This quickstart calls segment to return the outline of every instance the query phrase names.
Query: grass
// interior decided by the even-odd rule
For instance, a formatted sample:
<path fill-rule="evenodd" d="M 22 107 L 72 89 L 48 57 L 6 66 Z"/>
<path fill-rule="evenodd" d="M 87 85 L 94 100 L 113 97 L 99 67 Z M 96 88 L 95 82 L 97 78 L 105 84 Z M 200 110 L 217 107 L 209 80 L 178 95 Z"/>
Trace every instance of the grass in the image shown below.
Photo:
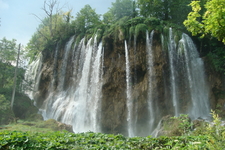
<path fill-rule="evenodd" d="M 44 121 L 40 120 L 36 121 L 30 121 L 18 120 L 17 123 L 12 123 L 8 125 L 4 125 L 0 126 L 1 131 L 15 131 L 28 132 L 35 133 L 40 132 L 44 133 L 54 131 L 61 131 L 66 130 L 64 124 L 58 122 L 52 119 L 51 119 Z"/>

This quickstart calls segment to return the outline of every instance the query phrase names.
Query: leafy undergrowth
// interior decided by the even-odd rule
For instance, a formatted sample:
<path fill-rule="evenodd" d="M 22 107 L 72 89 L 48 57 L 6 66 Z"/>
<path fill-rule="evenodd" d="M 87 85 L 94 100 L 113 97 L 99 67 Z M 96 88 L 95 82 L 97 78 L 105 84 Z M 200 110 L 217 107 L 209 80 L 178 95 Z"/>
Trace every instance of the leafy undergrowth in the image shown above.
<path fill-rule="evenodd" d="M 121 135 L 106 134 L 89 132 L 76 134 L 68 132 L 59 132 L 61 131 L 53 132 L 48 132 L 44 133 L 40 132 L 33 133 L 29 132 L 13 131 L 0 131 L 0 150 L 15 149 L 30 149 L 35 150 L 44 149 L 53 150 L 57 149 L 66 150 L 94 149 L 102 150 L 109 149 L 113 149 L 111 150 L 117 149 L 126 150 L 135 149 L 139 150 L 140 149 L 146 150 L 151 149 L 206 149 L 208 140 L 207 136 L 188 136 L 166 137 L 153 138 L 149 137 L 140 137 L 128 138 Z"/>
<path fill-rule="evenodd" d="M 119 134 L 119 135 L 88 132 L 84 133 L 73 133 L 63 130 L 58 131 L 57 125 L 55 120 L 51 119 L 46 121 L 30 122 L 25 122 L 21 121 L 14 125 L 4 126 L 0 131 L 0 150 L 9 150 L 13 149 L 20 150 L 38 150 L 42 149 L 49 150 L 54 150 L 58 149 L 63 150 L 81 150 L 85 149 L 89 150 L 165 150 L 169 149 L 178 150 L 182 149 L 183 150 L 217 150 L 224 149 L 225 145 L 225 127 L 221 124 L 221 120 L 218 115 L 214 112 L 212 112 L 213 122 L 201 128 L 191 132 L 186 130 L 190 130 L 188 120 L 184 115 L 177 119 L 182 122 L 179 127 L 183 129 L 183 133 L 182 136 L 161 136 L 157 138 L 152 138 L 151 136 L 145 137 L 137 137 L 129 138 Z"/>

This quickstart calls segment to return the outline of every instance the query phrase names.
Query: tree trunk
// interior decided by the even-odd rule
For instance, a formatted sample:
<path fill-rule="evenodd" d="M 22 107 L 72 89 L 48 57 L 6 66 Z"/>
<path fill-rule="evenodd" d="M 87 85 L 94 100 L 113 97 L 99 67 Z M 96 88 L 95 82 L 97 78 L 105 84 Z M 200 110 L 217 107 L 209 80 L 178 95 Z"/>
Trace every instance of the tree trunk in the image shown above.
<path fill-rule="evenodd" d="M 19 44 L 18 52 L 16 65 L 14 77 L 14 81 L 13 90 L 11 104 L 11 109 L 15 116 L 15 114 L 13 110 L 14 101 L 15 95 L 16 86 L 17 72 L 19 59 L 20 51 L 20 45 L 22 44 Z"/>

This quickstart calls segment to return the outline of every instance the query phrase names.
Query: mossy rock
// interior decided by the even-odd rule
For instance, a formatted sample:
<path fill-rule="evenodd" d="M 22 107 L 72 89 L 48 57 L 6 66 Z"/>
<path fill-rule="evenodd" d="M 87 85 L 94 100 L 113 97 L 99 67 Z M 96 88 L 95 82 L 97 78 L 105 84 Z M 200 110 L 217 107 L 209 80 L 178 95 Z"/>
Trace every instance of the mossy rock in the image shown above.
<path fill-rule="evenodd" d="M 40 123 L 36 125 L 36 127 L 41 128 L 49 128 L 53 130 L 54 131 L 61 131 L 66 130 L 70 132 L 73 132 L 72 127 L 71 125 L 66 125 L 68 124 L 61 123 L 53 119 L 48 119 L 48 120 L 40 122 Z"/>

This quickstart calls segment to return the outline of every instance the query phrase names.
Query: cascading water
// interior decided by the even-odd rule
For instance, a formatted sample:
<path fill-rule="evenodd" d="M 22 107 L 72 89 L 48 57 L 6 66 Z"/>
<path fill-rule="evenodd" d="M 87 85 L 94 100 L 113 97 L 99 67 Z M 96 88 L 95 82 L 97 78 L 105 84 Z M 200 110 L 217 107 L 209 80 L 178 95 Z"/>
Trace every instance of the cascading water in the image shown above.
<path fill-rule="evenodd" d="M 155 121 L 155 116 L 156 118 L 155 114 L 153 98 L 153 87 L 152 87 L 154 71 L 153 68 L 154 70 L 153 59 L 153 51 L 152 46 L 153 40 L 154 30 L 153 30 L 150 35 L 150 37 L 149 38 L 149 33 L 150 32 L 146 31 L 146 43 L 147 59 L 148 75 L 148 93 L 147 97 L 149 116 L 150 117 L 149 120 L 149 124 L 150 130 L 148 131 L 152 132 L 153 130 L 154 123 Z"/>
<path fill-rule="evenodd" d="M 71 50 L 72 45 L 74 41 L 74 36 L 70 38 L 69 43 L 68 41 L 65 47 L 65 50 L 62 64 L 60 73 L 59 74 L 59 80 L 58 91 L 63 91 L 64 89 L 65 80 L 66 76 L 67 67 L 68 61 L 67 62 L 69 55 L 69 53 Z"/>
<path fill-rule="evenodd" d="M 180 53 L 185 53 L 182 55 L 184 55 L 182 60 L 185 60 L 185 68 L 187 76 L 186 77 L 187 82 L 188 80 L 188 85 L 190 94 L 190 98 L 192 103 L 190 109 L 189 107 L 188 113 L 192 119 L 196 119 L 199 117 L 206 119 L 209 118 L 210 111 L 209 104 L 209 91 L 208 86 L 205 80 L 205 76 L 204 65 L 203 60 L 200 58 L 196 48 L 193 42 L 189 36 L 185 34 L 183 34 L 181 39 L 179 43 L 181 48 L 180 49 Z"/>
<path fill-rule="evenodd" d="M 30 99 L 33 100 L 35 95 L 35 92 L 38 91 L 37 87 L 38 89 L 41 74 L 42 60 L 42 56 L 43 55 L 39 54 L 35 61 L 32 62 L 28 67 L 25 73 L 24 81 L 23 85 L 23 89 Z"/>
<path fill-rule="evenodd" d="M 97 35 L 95 38 L 91 38 L 85 46 L 85 39 L 81 40 L 80 44 L 77 46 L 72 46 L 74 42 L 74 37 L 71 38 L 67 43 L 64 49 L 64 53 L 61 65 L 58 70 L 58 76 L 54 75 L 54 71 L 56 71 L 58 58 L 58 47 L 55 51 L 53 63 L 54 69 L 53 74 L 53 78 L 49 85 L 47 98 L 44 101 L 40 109 L 41 112 L 45 120 L 52 118 L 62 122 L 68 124 L 72 125 L 74 132 L 88 132 L 86 131 L 100 132 L 100 123 L 101 99 L 102 77 L 103 69 L 102 42 L 97 47 Z M 70 80 L 75 83 L 70 83 L 69 82 L 70 86 L 66 85 L 66 80 L 67 68 L 71 67 L 68 63 L 69 55 L 72 54 L 72 60 L 73 76 Z M 34 69 L 37 73 L 39 69 Z M 57 79 L 57 84 L 55 83 Z M 57 86 L 57 88 L 54 87 Z"/>
<path fill-rule="evenodd" d="M 56 79 L 54 77 L 54 73 L 53 75 L 53 79 L 51 82 L 49 89 L 48 87 L 48 92 L 49 94 L 47 98 L 45 99 L 44 103 L 41 108 L 41 111 L 44 118 L 45 119 L 53 118 L 59 120 L 59 119 L 61 116 L 61 112 L 64 111 L 66 104 L 65 100 L 66 98 L 67 93 L 66 92 L 64 89 L 65 79 L 67 64 L 68 56 L 72 46 L 74 39 L 74 37 L 71 37 L 69 41 L 67 43 L 65 47 L 65 52 L 63 56 L 62 66 L 61 64 L 58 80 L 59 81 L 58 84 L 57 89 L 55 92 L 54 86 L 50 86 L 53 85 Z M 57 50 L 59 49 L 56 49 L 54 61 L 52 62 L 56 63 L 57 61 Z M 53 64 L 54 66 L 57 64 Z"/>
<path fill-rule="evenodd" d="M 137 71 L 138 73 L 136 64 L 137 60 L 137 55 L 136 57 L 137 53 L 137 35 L 134 35 L 133 48 L 133 53 L 135 57 L 134 58 L 133 64 L 134 68 L 134 71 L 132 83 L 134 86 L 137 82 Z M 137 102 L 133 107 L 134 110 L 133 111 L 134 116 L 133 117 L 133 125 L 135 128 L 135 135 L 137 135 L 137 130 L 138 126 L 137 125 L 138 121 L 137 123 L 138 117 L 138 107 Z M 138 98 L 132 97 L 134 102 L 135 100 L 136 99 Z"/>
<path fill-rule="evenodd" d="M 209 94 L 208 96 L 209 91 L 208 86 L 205 80 L 204 68 L 204 64 L 202 60 L 199 56 L 198 52 L 194 44 L 189 36 L 183 33 L 178 45 L 174 42 L 174 36 L 171 27 L 169 31 L 168 50 L 169 59 L 170 73 L 170 87 L 171 97 L 174 109 L 174 115 L 177 116 L 182 113 L 188 114 L 193 119 L 197 119 L 198 117 L 205 118 L 209 117 L 210 110 L 209 105 Z M 184 106 L 188 109 L 180 111 L 179 108 L 184 107 Z"/>
<path fill-rule="evenodd" d="M 107 50 L 103 51 L 102 43 L 97 44 L 97 35 L 87 41 L 84 37 L 80 42 L 75 44 L 75 37 L 71 37 L 64 47 L 57 45 L 55 51 L 51 55 L 53 59 L 45 58 L 43 65 L 41 56 L 34 62 L 29 67 L 26 74 L 26 78 L 34 81 L 34 92 L 28 92 L 31 98 L 37 99 L 39 109 L 46 120 L 52 118 L 64 123 L 72 125 L 74 132 L 82 132 L 91 131 L 98 132 L 105 131 L 109 133 L 115 130 L 126 134 L 130 137 L 150 135 L 158 135 L 157 127 L 160 128 L 158 124 L 162 116 L 171 114 L 177 116 L 182 113 L 189 114 L 192 119 L 200 117 L 205 119 L 209 114 L 210 109 L 209 104 L 208 85 L 206 84 L 204 72 L 204 64 L 190 38 L 185 33 L 177 44 L 177 37 L 170 28 L 168 36 L 161 34 L 161 42 L 162 46 L 159 46 L 160 41 L 154 40 L 153 46 L 153 37 L 159 39 L 159 33 L 153 31 L 149 34 L 146 30 L 146 49 L 142 50 L 144 46 L 136 42 L 140 40 L 135 35 L 133 48 L 125 43 L 125 60 L 120 58 L 124 53 L 124 49 L 120 49 L 121 45 L 115 51 L 112 47 L 115 45 L 106 44 Z M 122 92 L 117 89 L 124 86 L 116 79 L 124 79 L 124 64 L 126 64 L 126 88 Z M 113 92 L 116 98 L 115 102 L 109 97 L 107 92 Z M 114 65 L 112 60 L 118 60 L 118 64 Z M 38 85 L 40 80 L 40 84 L 43 88 Z M 103 75 L 103 66 L 105 66 Z M 103 110 L 107 112 L 100 112 Z M 103 118 L 108 121 L 102 120 Z"/>
<path fill-rule="evenodd" d="M 134 131 L 134 127 L 133 112 L 133 107 L 132 94 L 131 96 L 132 92 L 131 86 L 130 83 L 131 85 L 130 69 L 129 55 L 126 40 L 125 42 L 125 51 L 126 67 L 126 90 L 127 104 L 126 102 L 128 112 L 126 113 L 128 113 L 127 117 L 128 129 L 128 135 L 129 137 L 133 137 L 135 135 Z"/>
<path fill-rule="evenodd" d="M 177 93 L 177 86 L 176 75 L 176 71 L 174 67 L 175 65 L 176 59 L 177 61 L 176 52 L 176 43 L 175 43 L 172 31 L 172 28 L 170 28 L 169 31 L 168 49 L 169 56 L 170 72 L 170 80 L 171 88 L 170 86 L 171 90 L 172 99 L 174 110 L 174 115 L 177 116 L 178 116 L 179 112 L 178 98 Z"/>

